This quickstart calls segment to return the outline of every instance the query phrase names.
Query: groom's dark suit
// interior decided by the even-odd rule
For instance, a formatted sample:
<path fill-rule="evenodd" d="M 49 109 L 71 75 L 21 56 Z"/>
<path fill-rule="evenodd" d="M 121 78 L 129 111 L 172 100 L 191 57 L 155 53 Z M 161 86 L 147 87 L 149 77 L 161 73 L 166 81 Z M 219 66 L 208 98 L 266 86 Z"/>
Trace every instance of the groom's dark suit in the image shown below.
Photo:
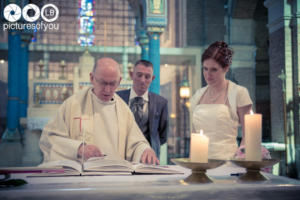
<path fill-rule="evenodd" d="M 164 98 L 154 93 L 150 92 L 148 92 L 149 103 L 148 106 L 148 116 L 149 124 L 148 122 L 149 129 L 149 133 L 150 143 L 158 158 L 159 158 L 160 152 L 160 145 L 164 144 L 167 140 L 168 124 L 168 111 L 167 100 Z M 129 105 L 130 90 L 131 89 L 127 90 L 118 91 L 117 94 Z"/>

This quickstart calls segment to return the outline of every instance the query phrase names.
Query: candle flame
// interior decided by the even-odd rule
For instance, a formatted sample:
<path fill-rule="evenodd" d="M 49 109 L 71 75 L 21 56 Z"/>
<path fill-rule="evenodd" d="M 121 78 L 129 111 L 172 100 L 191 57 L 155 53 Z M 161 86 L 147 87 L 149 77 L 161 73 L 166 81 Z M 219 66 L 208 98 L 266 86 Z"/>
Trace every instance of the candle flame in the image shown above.
<path fill-rule="evenodd" d="M 203 134 L 203 130 L 201 128 L 200 133 L 201 137 Z"/>
<path fill-rule="evenodd" d="M 254 114 L 253 110 L 250 110 L 250 114 L 253 115 Z"/>

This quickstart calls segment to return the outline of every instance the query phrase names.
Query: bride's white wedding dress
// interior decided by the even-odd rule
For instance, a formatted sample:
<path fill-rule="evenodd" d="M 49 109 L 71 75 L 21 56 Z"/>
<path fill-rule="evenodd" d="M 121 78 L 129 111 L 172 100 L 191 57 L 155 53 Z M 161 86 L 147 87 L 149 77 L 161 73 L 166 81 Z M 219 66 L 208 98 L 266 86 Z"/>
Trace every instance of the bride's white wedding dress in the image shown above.
<path fill-rule="evenodd" d="M 229 159 L 233 157 L 238 148 L 237 143 L 237 136 L 238 132 L 239 120 L 237 112 L 237 108 L 252 104 L 249 94 L 247 89 L 234 83 L 229 81 L 227 97 L 228 99 L 228 105 L 222 104 L 198 104 L 201 98 L 207 89 L 207 86 L 198 90 L 192 98 L 191 100 L 192 120 L 193 130 L 199 133 L 201 128 L 209 139 L 208 159 L 220 159 L 224 160 Z"/>
<path fill-rule="evenodd" d="M 193 124 L 194 130 L 198 132 L 202 129 L 204 133 L 209 139 L 209 143 L 208 158 L 211 159 L 228 159 L 232 157 L 235 153 L 237 149 L 237 140 L 236 142 L 237 134 L 238 122 L 233 120 L 231 118 L 228 106 L 221 104 L 200 104 L 196 106 L 193 115 Z"/>

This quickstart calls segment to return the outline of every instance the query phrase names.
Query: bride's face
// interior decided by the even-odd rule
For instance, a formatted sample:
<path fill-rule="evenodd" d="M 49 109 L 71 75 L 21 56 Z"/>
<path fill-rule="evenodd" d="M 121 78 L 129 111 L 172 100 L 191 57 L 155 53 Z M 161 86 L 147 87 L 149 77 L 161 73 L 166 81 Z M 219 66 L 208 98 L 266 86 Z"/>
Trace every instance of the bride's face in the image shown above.
<path fill-rule="evenodd" d="M 208 85 L 215 85 L 225 80 L 225 76 L 229 68 L 230 67 L 222 68 L 220 64 L 219 64 L 213 59 L 206 59 L 208 60 L 204 60 L 203 65 L 203 74 L 206 81 Z"/>

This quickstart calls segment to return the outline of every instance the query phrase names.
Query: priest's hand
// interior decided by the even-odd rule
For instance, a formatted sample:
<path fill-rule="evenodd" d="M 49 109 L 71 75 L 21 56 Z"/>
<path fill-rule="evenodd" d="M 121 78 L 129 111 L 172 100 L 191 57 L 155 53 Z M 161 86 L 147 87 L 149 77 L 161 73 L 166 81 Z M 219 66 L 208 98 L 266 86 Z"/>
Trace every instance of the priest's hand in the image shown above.
<path fill-rule="evenodd" d="M 158 157 L 157 159 L 155 152 L 151 149 L 149 148 L 145 150 L 144 151 L 141 157 L 141 162 L 147 164 L 158 164 L 159 166 L 159 162 Z"/>
<path fill-rule="evenodd" d="M 94 145 L 83 145 L 82 143 L 78 149 L 78 154 L 77 152 L 78 158 L 82 158 L 83 156 L 84 160 L 86 160 L 92 157 L 99 157 L 103 156 L 103 155 L 99 149 Z"/>

